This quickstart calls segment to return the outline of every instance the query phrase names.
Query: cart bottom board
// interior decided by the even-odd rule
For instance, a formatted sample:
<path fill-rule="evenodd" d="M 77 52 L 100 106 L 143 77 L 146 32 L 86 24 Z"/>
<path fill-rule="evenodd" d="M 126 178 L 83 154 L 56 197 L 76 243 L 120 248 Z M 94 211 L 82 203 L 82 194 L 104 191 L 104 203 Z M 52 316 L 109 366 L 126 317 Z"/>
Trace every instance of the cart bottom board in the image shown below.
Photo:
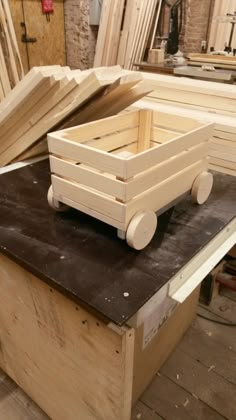
<path fill-rule="evenodd" d="M 83 420 L 116 419 L 130 420 L 132 402 L 135 402 L 172 351 L 191 323 L 195 315 L 198 298 L 198 289 L 182 304 L 177 307 L 146 347 L 143 347 L 143 325 L 136 329 L 125 327 L 118 327 L 113 324 L 106 324 L 57 291 L 28 272 L 7 257 L 0 255 L 1 302 L 0 309 L 0 329 L 1 335 L 0 366 L 51 418 L 59 420 L 78 420 L 78 412 Z"/>

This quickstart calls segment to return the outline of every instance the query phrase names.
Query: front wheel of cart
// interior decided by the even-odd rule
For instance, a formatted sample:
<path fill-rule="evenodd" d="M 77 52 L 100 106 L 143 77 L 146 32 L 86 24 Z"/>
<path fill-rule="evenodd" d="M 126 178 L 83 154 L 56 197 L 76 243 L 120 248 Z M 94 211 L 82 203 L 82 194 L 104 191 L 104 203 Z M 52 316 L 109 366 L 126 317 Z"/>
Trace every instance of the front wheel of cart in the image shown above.
<path fill-rule="evenodd" d="M 54 192 L 53 194 L 52 184 L 49 188 L 48 192 L 47 197 L 48 202 L 51 208 L 58 212 L 63 212 L 68 210 L 70 208 L 67 205 L 60 202 L 54 198 Z"/>
<path fill-rule="evenodd" d="M 210 172 L 204 171 L 198 175 L 194 181 L 191 192 L 192 198 L 194 202 L 201 205 L 202 204 L 207 201 L 207 200 L 210 195 L 212 189 L 213 183 L 213 176 Z"/>
<path fill-rule="evenodd" d="M 149 244 L 153 237 L 155 233 L 157 225 L 157 217 L 155 213 L 151 211 L 140 211 L 134 215 L 129 224 L 126 233 L 126 240 L 128 245 L 136 250 L 140 250 L 144 248 Z"/>

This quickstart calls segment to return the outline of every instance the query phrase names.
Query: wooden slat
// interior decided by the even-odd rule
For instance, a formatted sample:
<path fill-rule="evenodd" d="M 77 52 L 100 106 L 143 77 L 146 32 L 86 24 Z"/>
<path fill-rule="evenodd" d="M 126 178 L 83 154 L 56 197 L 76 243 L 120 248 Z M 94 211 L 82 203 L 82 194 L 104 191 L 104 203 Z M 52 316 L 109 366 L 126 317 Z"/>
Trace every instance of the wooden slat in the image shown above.
<path fill-rule="evenodd" d="M 106 174 L 101 173 L 83 165 L 77 165 L 73 163 L 58 158 L 54 156 L 50 156 L 50 167 L 52 173 L 75 181 L 81 184 L 89 187 L 101 192 L 120 199 L 121 200 L 125 200 L 125 183 L 120 181 L 115 178 L 110 177 Z"/>
<path fill-rule="evenodd" d="M 77 87 L 70 93 L 63 98 L 56 106 L 47 113 L 46 117 L 41 120 L 36 124 L 16 142 L 6 149 L 0 156 L 0 165 L 4 165 L 8 163 L 18 156 L 27 148 L 44 135 L 51 129 L 59 122 L 68 115 L 75 109 L 82 105 L 86 100 L 88 98 L 97 92 L 101 87 L 100 83 L 94 74 L 92 74 L 87 77 L 81 81 Z"/>
<path fill-rule="evenodd" d="M 164 143 L 168 141 L 177 137 L 181 136 L 182 133 L 163 129 L 153 126 L 153 128 L 151 130 L 151 140 L 158 143 Z"/>
<path fill-rule="evenodd" d="M 147 190 L 146 192 L 130 201 L 127 205 L 126 216 L 126 223 L 128 224 L 132 217 L 141 209 L 145 209 L 149 210 L 156 211 L 164 207 L 169 203 L 186 192 L 191 190 L 193 182 L 198 174 L 207 169 L 208 165 L 207 160 L 201 160 L 186 168 L 151 189 Z"/>
<path fill-rule="evenodd" d="M 150 110 L 140 110 L 139 113 L 139 121 L 138 142 L 138 151 L 140 152 L 146 150 L 150 147 L 151 132 L 151 128 L 153 123 L 153 112 Z"/>
<path fill-rule="evenodd" d="M 119 101 L 119 99 L 126 95 L 130 88 L 136 85 L 141 79 L 139 73 L 132 73 L 129 75 L 125 75 L 120 78 L 107 88 L 101 96 L 96 99 L 92 99 L 75 117 L 73 121 L 73 125 L 77 125 L 85 123 L 103 118 L 104 110 L 109 110 L 109 108 L 114 102 Z M 124 108 L 122 103 L 120 110 L 121 112 Z"/>
<path fill-rule="evenodd" d="M 121 132 L 113 133 L 104 137 L 102 137 L 99 139 L 91 140 L 86 142 L 85 144 L 90 147 L 93 147 L 97 149 L 107 151 L 107 152 L 115 150 L 130 144 L 136 142 L 138 138 L 138 128 L 132 128 Z"/>
<path fill-rule="evenodd" d="M 119 131 L 125 130 L 129 128 L 134 128 L 138 126 L 139 122 L 139 114 L 137 110 L 133 112 L 127 113 L 117 116 L 111 117 L 105 120 L 97 121 L 82 125 L 78 127 L 74 127 L 70 128 L 65 131 L 54 133 L 57 135 L 63 135 L 63 138 L 79 142 L 83 142 Z"/>
<path fill-rule="evenodd" d="M 161 370 L 163 374 L 187 391 L 193 394 L 198 398 L 225 418 L 234 419 L 236 415 L 236 408 L 234 398 L 236 388 L 235 386 L 216 374 L 213 369 L 209 372 L 207 368 L 200 363 L 181 351 L 177 349 L 168 360 Z"/>
<path fill-rule="evenodd" d="M 213 126 L 210 124 L 206 126 L 195 130 L 190 133 L 184 135 L 180 138 L 173 139 L 168 142 L 156 147 L 152 149 L 151 154 L 148 150 L 141 153 L 134 158 L 128 159 L 127 174 L 127 178 L 131 177 L 163 161 L 172 157 L 186 149 L 196 146 L 200 142 L 208 141 L 211 137 Z"/>
<path fill-rule="evenodd" d="M 124 178 L 126 170 L 126 161 L 113 154 L 109 154 L 103 151 L 99 150 L 94 150 L 83 145 L 67 140 L 66 142 L 53 134 L 48 134 L 48 142 L 49 152 L 54 154 L 58 156 L 62 156 L 67 159 L 75 160 L 99 170 Z"/>
<path fill-rule="evenodd" d="M 116 220 L 122 223 L 124 222 L 125 214 L 125 205 L 115 200 L 108 196 L 103 195 L 82 186 L 71 181 L 66 180 L 52 174 L 52 184 L 55 195 L 65 197 L 86 207 L 90 208 L 99 213 L 103 214 L 108 217 Z"/>
<path fill-rule="evenodd" d="M 153 167 L 139 175 L 136 176 L 126 183 L 126 195 L 125 200 L 129 200 L 142 193 L 172 176 L 179 173 L 185 168 L 189 166 L 202 159 L 206 158 L 208 151 L 208 143 L 200 143 L 200 144 L 169 159 L 160 164 Z"/>

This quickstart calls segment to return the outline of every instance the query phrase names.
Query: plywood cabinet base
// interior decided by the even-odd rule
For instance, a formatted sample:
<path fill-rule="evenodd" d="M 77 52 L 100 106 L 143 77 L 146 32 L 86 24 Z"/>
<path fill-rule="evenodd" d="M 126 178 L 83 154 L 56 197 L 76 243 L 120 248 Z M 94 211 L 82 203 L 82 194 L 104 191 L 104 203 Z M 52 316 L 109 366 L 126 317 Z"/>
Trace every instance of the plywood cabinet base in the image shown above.
<path fill-rule="evenodd" d="M 25 270 L 5 256 L 0 255 L 0 284 L 1 288 L 0 315 L 0 366 L 52 419 L 61 420 L 101 420 L 130 420 L 132 400 L 136 400 L 169 354 L 191 322 L 195 312 L 197 297 L 197 293 L 180 306 L 145 349 L 142 346 L 143 325 L 137 329 L 106 324 L 54 289 Z"/>

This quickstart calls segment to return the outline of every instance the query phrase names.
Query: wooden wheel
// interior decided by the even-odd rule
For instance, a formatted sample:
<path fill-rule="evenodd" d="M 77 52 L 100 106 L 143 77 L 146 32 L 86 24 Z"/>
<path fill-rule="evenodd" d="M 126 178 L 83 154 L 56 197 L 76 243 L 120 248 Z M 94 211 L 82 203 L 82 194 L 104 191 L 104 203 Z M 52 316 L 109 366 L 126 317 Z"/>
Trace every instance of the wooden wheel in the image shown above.
<path fill-rule="evenodd" d="M 157 225 L 157 218 L 155 213 L 151 211 L 140 211 L 132 218 L 127 229 L 126 236 L 126 240 L 129 246 L 137 250 L 140 250 L 146 247 L 150 242 L 154 235 Z"/>
<path fill-rule="evenodd" d="M 53 190 L 51 185 L 49 188 L 47 196 L 47 199 L 49 204 L 55 211 L 60 212 L 67 211 L 69 208 L 69 206 L 60 202 L 54 198 Z"/>
<path fill-rule="evenodd" d="M 208 198 L 211 192 L 213 184 L 213 176 L 210 172 L 204 171 L 198 175 L 194 181 L 191 192 L 192 198 L 195 203 L 202 204 L 207 201 Z"/>

